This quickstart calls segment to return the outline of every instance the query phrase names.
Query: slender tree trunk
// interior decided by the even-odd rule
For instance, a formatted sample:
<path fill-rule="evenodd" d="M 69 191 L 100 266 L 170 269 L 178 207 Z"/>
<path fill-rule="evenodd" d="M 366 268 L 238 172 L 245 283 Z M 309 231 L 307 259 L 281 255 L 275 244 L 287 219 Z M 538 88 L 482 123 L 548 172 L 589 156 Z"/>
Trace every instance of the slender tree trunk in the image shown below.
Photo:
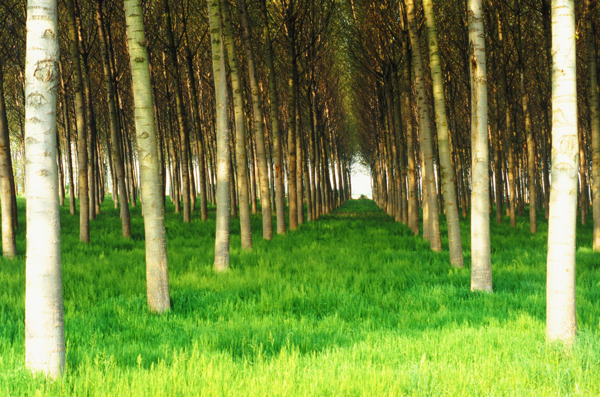
<path fill-rule="evenodd" d="M 534 234 L 537 233 L 536 198 L 537 200 L 536 183 L 536 164 L 535 143 L 531 123 L 531 117 L 529 109 L 529 99 L 525 79 L 524 65 L 521 65 L 520 70 L 520 82 L 522 98 L 522 105 L 525 121 L 525 128 L 527 144 L 527 157 L 529 201 L 530 225 L 530 233 Z"/>
<path fill-rule="evenodd" d="M 164 221 L 164 203 L 162 195 L 160 168 L 158 161 L 156 129 L 154 119 L 152 91 L 143 19 L 144 14 L 141 7 L 140 0 L 124 0 L 127 31 L 127 36 L 131 67 L 138 155 L 140 163 L 144 220 L 146 261 L 147 300 L 150 311 L 161 313 L 170 310 L 168 267 L 165 226 Z"/>
<path fill-rule="evenodd" d="M 511 226 L 512 228 L 516 228 L 516 186 L 515 165 L 513 143 L 513 123 L 511 110 L 510 95 L 508 84 L 508 80 L 506 68 L 502 72 L 502 77 L 500 82 L 504 96 L 504 107 L 506 124 L 504 136 L 505 145 L 504 146 L 507 150 L 507 151 L 508 195 L 507 212 L 509 213 Z M 498 36 L 498 40 L 501 46 L 505 45 L 503 28 L 501 23 L 499 21 Z"/>
<path fill-rule="evenodd" d="M 87 244 L 90 240 L 89 227 L 89 208 L 90 204 L 88 190 L 88 163 L 87 140 L 87 127 L 81 68 L 79 53 L 79 42 L 75 22 L 75 14 L 73 0 L 67 0 L 67 17 L 69 33 L 70 49 L 75 96 L 75 110 L 77 129 L 77 146 L 78 168 L 79 195 L 80 217 L 80 241 Z"/>
<path fill-rule="evenodd" d="M 237 183 L 239 202 L 241 238 L 242 249 L 251 250 L 252 246 L 251 221 L 249 203 L 248 174 L 248 161 L 246 149 L 246 122 L 244 114 L 244 107 L 242 93 L 242 87 L 239 68 L 239 63 L 233 38 L 233 29 L 231 24 L 231 20 L 229 6 L 227 0 L 220 0 L 223 23 L 223 40 L 226 48 L 228 57 L 233 95 L 236 139 L 235 155 L 237 175 Z"/>
<path fill-rule="evenodd" d="M 65 129 L 67 153 L 67 165 L 69 185 L 69 192 L 70 214 L 73 215 L 76 213 L 75 193 L 75 187 L 73 171 L 71 147 L 71 123 L 70 123 L 68 107 L 69 107 L 69 102 L 67 98 L 66 89 L 63 77 L 61 64 L 58 65 L 61 70 L 61 75 L 60 79 L 63 96 L 63 117 L 65 125 Z"/>
<path fill-rule="evenodd" d="M 266 4 L 266 0 L 262 0 L 260 3 L 262 9 L 264 28 L 263 33 L 266 45 L 265 52 L 268 76 L 270 111 L 271 131 L 273 142 L 273 151 L 275 152 L 274 171 L 277 233 L 283 236 L 286 232 L 285 213 L 285 198 L 284 175 L 282 171 L 283 163 L 283 146 L 279 122 L 279 99 L 276 84 L 276 74 L 273 56 L 273 48 L 269 24 L 269 19 Z"/>
<path fill-rule="evenodd" d="M 423 221 L 428 221 L 430 234 L 429 239 L 432 251 L 441 251 L 441 242 L 439 224 L 438 202 L 437 197 L 433 165 L 434 160 L 432 139 L 431 132 L 431 121 L 429 111 L 429 106 L 426 101 L 427 96 L 425 87 L 423 61 L 421 56 L 417 24 L 415 16 L 414 4 L 414 0 L 407 0 L 407 13 L 409 25 L 409 31 L 412 50 L 412 58 L 415 75 L 415 80 L 417 87 L 417 97 L 420 123 L 419 124 L 420 140 L 424 166 L 423 171 L 423 183 L 426 187 L 427 195 L 427 204 L 424 208 L 427 212 L 427 219 Z"/>
<path fill-rule="evenodd" d="M 121 150 L 122 146 L 120 138 L 120 128 L 116 105 L 112 74 L 110 66 L 110 61 L 104 29 L 102 10 L 102 0 L 96 3 L 96 16 L 104 74 L 110 123 L 110 139 L 112 142 L 112 158 L 115 172 L 113 176 L 116 180 L 116 185 L 121 194 L 118 195 L 120 206 L 120 215 L 122 226 L 122 235 L 126 238 L 131 238 L 130 213 L 126 194 L 125 175 L 123 157 Z M 116 190 L 114 195 L 117 196 Z"/>
<path fill-rule="evenodd" d="M 218 272 L 229 270 L 230 209 L 231 205 L 230 190 L 230 152 L 229 121 L 228 115 L 229 103 L 227 88 L 224 44 L 222 39 L 223 35 L 221 24 L 220 5 L 219 0 L 207 0 L 210 26 L 213 72 L 215 84 L 215 94 L 217 118 L 217 124 L 216 128 L 217 138 L 217 191 L 216 195 L 217 207 L 216 223 L 215 256 L 214 268 Z"/>
<path fill-rule="evenodd" d="M 263 238 L 271 241 L 273 234 L 271 208 L 270 202 L 271 200 L 269 188 L 268 168 L 265 148 L 263 116 L 260 100 L 260 93 L 253 51 L 252 48 L 250 26 L 248 20 L 248 16 L 246 0 L 238 0 L 238 4 L 240 8 L 243 31 L 243 37 L 248 67 L 249 80 L 252 99 L 252 106 L 254 118 L 254 135 L 256 147 L 256 156 L 258 161 L 258 165 L 260 189 L 260 199 L 262 214 L 263 234 Z"/>
<path fill-rule="evenodd" d="M 15 212 L 13 206 L 14 205 L 11 177 L 13 172 L 10 148 L 9 130 L 5 103 L 3 85 L 3 68 L 0 64 L 0 194 L 2 227 L 2 252 L 4 257 L 12 259 L 16 254 L 15 230 L 13 217 Z"/>
<path fill-rule="evenodd" d="M 296 188 L 297 196 L 296 194 L 297 206 L 297 215 L 298 225 L 304 224 L 303 178 L 303 167 L 302 165 L 304 156 L 303 149 L 303 144 L 301 116 L 301 111 L 299 103 L 300 99 L 298 85 L 299 87 L 299 81 L 294 79 L 294 88 L 296 91 L 295 109 L 296 151 Z"/>
<path fill-rule="evenodd" d="M 91 82 L 89 72 L 87 54 L 82 57 L 81 65 L 84 96 L 84 103 L 86 115 L 87 141 L 86 149 L 87 151 L 87 168 L 88 190 L 89 197 L 88 216 L 90 221 L 95 219 L 96 193 L 94 179 L 95 166 L 94 155 L 94 148 L 96 136 L 96 130 L 95 115 L 93 109 L 93 105 L 91 97 Z"/>
<path fill-rule="evenodd" d="M 588 202 L 588 197 L 587 193 L 588 185 L 586 171 L 585 146 L 586 144 L 584 135 L 582 129 L 578 127 L 579 141 L 579 185 L 580 189 L 579 193 L 579 205 L 581 217 L 581 224 L 585 226 L 587 222 Z"/>
<path fill-rule="evenodd" d="M 592 189 L 593 211 L 593 249 L 596 253 L 600 251 L 600 94 L 598 86 L 598 70 L 595 50 L 594 45 L 594 34 L 593 23 L 591 13 L 590 0 L 585 0 L 586 12 L 585 29 L 587 52 L 587 59 L 589 78 L 590 83 L 589 90 L 589 98 L 591 117 L 590 123 L 592 136 Z"/>
<path fill-rule="evenodd" d="M 298 134 L 296 121 L 297 103 L 298 99 L 297 96 L 296 83 L 298 80 L 298 72 L 296 54 L 296 36 L 295 27 L 292 15 L 286 16 L 287 38 L 288 41 L 287 46 L 291 72 L 288 82 L 288 139 L 287 143 L 288 155 L 288 195 L 289 217 L 289 228 L 293 231 L 297 229 L 298 225 L 297 179 L 296 174 L 298 172 L 296 161 L 297 152 L 296 148 L 297 142 L 296 135 Z M 291 14 L 292 12 L 293 3 L 289 3 L 287 13 Z"/>
<path fill-rule="evenodd" d="M 176 109 L 178 129 L 181 141 L 180 151 L 181 157 L 182 190 L 183 200 L 183 219 L 184 223 L 190 223 L 191 217 L 189 159 L 188 155 L 189 139 L 189 135 L 187 131 L 187 123 L 183 101 L 181 78 L 179 72 L 179 65 L 177 57 L 177 48 L 174 40 L 172 20 L 169 5 L 169 0 L 163 0 L 164 10 L 167 28 L 166 27 L 168 53 L 170 57 L 173 70 Z"/>
<path fill-rule="evenodd" d="M 501 118 L 500 105 L 498 100 L 499 94 L 498 92 L 494 95 L 495 128 L 491 131 L 493 143 L 492 143 L 494 154 L 494 174 L 495 196 L 494 198 L 496 207 L 496 222 L 501 225 L 503 216 L 503 189 L 502 176 L 503 172 L 502 147 L 500 128 L 500 116 Z"/>
<path fill-rule="evenodd" d="M 471 173 L 472 177 L 471 238 L 471 290 L 492 292 L 492 281 L 490 251 L 489 216 L 489 169 L 487 99 L 487 83 L 485 49 L 485 40 L 483 22 L 483 9 L 481 0 L 468 0 L 468 18 L 470 47 L 469 52 L 471 72 L 471 122 L 472 160 Z"/>
<path fill-rule="evenodd" d="M 578 155 L 577 106 L 575 13 L 573 0 L 552 0 L 552 52 L 553 56 L 552 71 L 552 109 L 553 113 L 552 140 L 552 182 L 550 196 L 550 212 L 548 232 L 547 281 L 547 311 L 546 334 L 550 341 L 559 340 L 569 344 L 573 342 L 577 330 L 575 284 L 576 266 L 575 262 L 576 242 L 577 191 Z"/>
<path fill-rule="evenodd" d="M 442 189 L 448 228 L 450 259 L 452 266 L 463 267 L 463 260 L 462 245 L 455 185 L 454 174 L 450 155 L 450 140 L 441 66 L 432 0 L 424 0 L 423 4 L 427 23 L 430 57 L 430 62 L 433 84 L 433 90 L 436 120 L 439 156 L 440 160 Z"/>
<path fill-rule="evenodd" d="M 407 193 L 408 217 L 408 225 L 415 235 L 419 235 L 419 210 L 417 190 L 417 184 L 416 171 L 414 129 L 411 103 L 412 103 L 412 72 L 410 51 L 407 40 L 405 38 L 403 42 L 405 84 L 406 92 L 404 96 L 404 108 L 406 124 L 407 165 L 408 187 Z"/>
<path fill-rule="evenodd" d="M 309 171 L 310 175 L 309 175 L 311 183 L 311 191 L 312 211 L 311 216 L 312 220 L 316 220 L 318 218 L 319 208 L 318 182 L 317 183 L 318 175 L 318 169 L 316 164 L 315 145 L 315 135 L 317 127 L 316 116 L 316 95 L 314 91 L 314 84 L 311 84 L 308 90 L 307 95 L 309 102 L 310 131 L 308 141 L 309 141 L 308 154 L 310 161 Z"/>
<path fill-rule="evenodd" d="M 58 188 L 59 190 L 59 205 L 61 208 L 64 204 L 65 195 L 64 182 L 64 174 L 61 149 L 60 141 L 60 137 L 58 131 L 57 132 L 56 136 L 57 154 L 59 186 Z M 8 183 L 8 187 L 10 190 L 10 175 L 8 178 L 9 182 Z M 0 163 L 0 169 L 2 166 Z M 10 200 L 12 200 L 9 195 Z M 1 170 L 0 173 L 1 176 Z M 1 164 L 1 159 L 0 162 Z M 0 185 L 1 187 L 1 182 Z"/>
<path fill-rule="evenodd" d="M 401 100 L 400 85 L 398 77 L 398 71 L 395 70 L 392 77 L 394 113 L 394 123 L 396 127 L 396 135 L 393 140 L 396 142 L 397 158 L 397 174 L 396 181 L 399 194 L 399 221 L 405 224 L 408 224 L 406 207 L 407 200 L 405 183 L 406 167 L 404 159 L 405 157 L 405 150 L 402 139 L 402 113 Z M 346 174 L 346 180 L 348 184 L 348 193 L 347 198 L 350 199 L 351 195 L 349 182 Z"/>
<path fill-rule="evenodd" d="M 56 154 L 56 93 L 59 71 L 58 15 L 57 1 L 47 0 L 29 0 L 27 6 L 27 35 L 25 103 L 25 118 L 26 192 L 27 206 L 26 210 L 27 228 L 25 319 L 25 359 L 27 367 L 34 372 L 40 372 L 54 379 L 63 372 L 65 363 L 65 343 L 62 289 L 60 219 Z"/>
<path fill-rule="evenodd" d="M 192 114 L 195 122 L 197 138 L 196 141 L 196 148 L 198 156 L 199 182 L 200 188 L 201 217 L 202 221 L 206 221 L 208 218 L 207 197 L 206 180 L 206 174 L 204 166 L 205 146 L 202 137 L 203 132 L 199 108 L 200 106 L 198 99 L 197 84 L 193 68 L 193 56 L 187 40 L 187 31 L 186 33 L 186 41 L 185 45 L 186 55 L 186 63 L 188 74 L 190 81 L 190 94 L 192 101 Z"/>
<path fill-rule="evenodd" d="M 248 137 L 249 161 L 250 166 L 249 179 L 248 183 L 250 187 L 251 193 L 251 201 L 252 215 L 257 214 L 258 210 L 257 206 L 258 204 L 257 202 L 259 197 L 258 186 L 260 182 L 258 174 L 258 163 L 257 163 L 255 146 L 252 132 L 252 127 L 250 117 L 247 118 L 248 126 Z"/>

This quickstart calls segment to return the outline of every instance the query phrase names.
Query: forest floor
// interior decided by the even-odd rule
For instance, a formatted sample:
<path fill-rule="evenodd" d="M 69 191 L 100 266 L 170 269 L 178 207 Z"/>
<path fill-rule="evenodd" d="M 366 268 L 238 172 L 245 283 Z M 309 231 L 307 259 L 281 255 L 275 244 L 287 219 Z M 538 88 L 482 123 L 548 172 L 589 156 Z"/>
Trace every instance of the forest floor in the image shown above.
<path fill-rule="evenodd" d="M 384 214 L 371 200 L 350 201 L 332 214 L 267 243 L 261 239 L 261 216 L 253 216 L 254 251 L 241 253 L 238 221 L 232 221 L 231 272 L 218 275 L 212 271 L 214 244 L 214 207 L 209 222 L 201 223 L 196 212 L 192 223 L 186 226 L 168 205 L 167 224 L 172 311 L 159 317 L 146 309 L 143 228 L 139 205 L 132 213 L 133 240 L 122 240 L 118 213 L 107 198 L 98 219 L 92 222 L 90 246 L 79 244 L 78 217 L 62 210 L 63 272 L 67 368 L 64 377 L 55 383 L 31 375 L 24 367 L 24 201 L 19 201 L 21 218 L 18 239 L 19 259 L 0 262 L 0 395 L 75 395 L 79 396 L 284 395 L 445 395 L 449 396 L 514 395 L 600 395 L 600 255 L 591 252 L 591 226 L 578 228 L 577 285 L 579 336 L 572 351 L 545 342 L 545 275 L 547 223 L 542 219 L 537 236 L 529 235 L 528 218 L 519 218 L 517 228 L 512 231 L 506 218 L 501 226 L 491 221 L 491 236 L 494 294 L 470 293 L 469 221 L 461 218 L 466 268 L 453 270 L 449 264 L 446 239 L 443 253 L 431 253 L 426 242 Z M 447 233 L 442 216 L 442 235 Z"/>

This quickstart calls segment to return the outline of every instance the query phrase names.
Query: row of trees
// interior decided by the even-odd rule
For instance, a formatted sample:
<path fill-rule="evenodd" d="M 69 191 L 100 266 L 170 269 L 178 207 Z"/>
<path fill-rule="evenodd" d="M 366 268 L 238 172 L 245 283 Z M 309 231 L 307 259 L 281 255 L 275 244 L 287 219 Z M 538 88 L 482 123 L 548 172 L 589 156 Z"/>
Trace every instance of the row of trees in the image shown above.
<path fill-rule="evenodd" d="M 440 212 L 446 215 L 451 265 L 463 267 L 463 254 L 459 223 L 470 208 L 471 236 L 471 289 L 492 292 L 492 273 L 490 255 L 490 213 L 495 211 L 497 223 L 503 222 L 504 206 L 512 227 L 529 204 L 530 233 L 537 233 L 537 213 L 543 209 L 549 221 L 547 332 L 550 339 L 572 340 L 576 329 L 575 306 L 575 227 L 578 202 L 583 224 L 594 200 L 594 251 L 600 251 L 600 135 L 599 131 L 597 64 L 597 9 L 588 1 L 579 3 L 578 10 L 569 0 L 498 0 L 486 2 L 470 0 L 460 8 L 455 3 L 409 0 L 375 2 L 352 0 L 349 4 L 348 28 L 353 33 L 350 37 L 356 98 L 353 105 L 358 118 L 361 156 L 372 170 L 375 201 L 390 214 L 419 234 L 419 202 L 423 210 L 423 237 L 430 242 L 432 251 L 441 251 Z M 577 46 L 574 26 L 576 12 L 582 23 Z M 365 80 L 374 90 L 362 90 Z M 576 69 L 580 77 L 576 87 Z"/>
<path fill-rule="evenodd" d="M 110 190 L 120 210 L 123 238 L 131 238 L 129 207 L 142 198 L 146 248 L 147 299 L 150 311 L 161 313 L 170 308 L 164 217 L 166 194 L 185 223 L 190 221 L 199 201 L 199 218 L 207 220 L 209 203 L 216 204 L 215 271 L 229 269 L 230 216 L 239 218 L 243 249 L 252 249 L 250 213 L 262 210 L 264 239 L 273 238 L 272 215 L 274 211 L 278 235 L 331 211 L 350 197 L 350 171 L 353 160 L 353 145 L 344 108 L 346 102 L 341 85 L 343 72 L 336 67 L 340 24 L 332 18 L 338 6 L 334 0 L 269 2 L 238 0 L 177 1 L 163 0 L 142 6 L 139 0 L 111 1 L 41 0 L 9 0 L 0 5 L 2 15 L 0 76 L 5 76 L 0 94 L 0 175 L 3 229 L 3 254 L 11 259 L 15 254 L 16 194 L 24 190 L 27 200 L 26 362 L 29 367 L 56 377 L 64 367 L 64 330 L 63 326 L 59 207 L 69 200 L 71 214 L 79 214 L 81 243 L 93 243 L 89 225 L 98 215 L 106 192 Z M 289 212 L 286 220 L 286 189 Z M 11 156 L 11 146 L 19 155 Z"/>

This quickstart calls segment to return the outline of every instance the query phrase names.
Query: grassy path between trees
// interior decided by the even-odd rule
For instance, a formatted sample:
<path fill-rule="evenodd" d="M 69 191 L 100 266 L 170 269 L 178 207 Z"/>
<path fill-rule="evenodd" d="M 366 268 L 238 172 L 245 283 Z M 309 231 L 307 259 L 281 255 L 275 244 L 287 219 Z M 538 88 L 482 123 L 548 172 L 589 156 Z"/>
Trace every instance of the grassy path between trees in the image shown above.
<path fill-rule="evenodd" d="M 108 198 L 98 219 L 91 224 L 91 246 L 79 245 L 78 217 L 62 212 L 63 270 L 67 351 L 67 373 L 55 383 L 32 377 L 24 367 L 24 226 L 18 230 L 18 252 L 22 255 L 14 262 L 0 260 L 0 395 L 156 396 L 205 395 L 210 396 L 259 395 L 445 395 L 449 396 L 482 395 L 600 395 L 600 255 L 591 253 L 591 227 L 578 227 L 578 316 L 580 332 L 574 351 L 566 355 L 560 347 L 545 344 L 545 274 L 547 223 L 541 221 L 538 235 L 530 237 L 527 219 L 520 218 L 516 230 L 491 222 L 494 293 L 490 295 L 469 292 L 469 221 L 461 219 L 466 269 L 451 269 L 445 240 L 443 253 L 431 253 L 422 238 L 412 236 L 408 228 L 392 221 L 371 200 L 350 201 L 333 214 L 301 227 L 298 231 L 268 242 L 261 240 L 260 215 L 253 216 L 254 252 L 240 253 L 239 224 L 234 219 L 232 231 L 232 271 L 217 276 L 212 270 L 214 243 L 214 207 L 209 221 L 203 224 L 196 213 L 188 226 L 168 206 L 167 225 L 172 311 L 160 317 L 146 311 L 143 233 L 139 205 L 132 213 L 133 241 L 122 240 L 118 215 Z M 24 202 L 20 201 L 20 213 L 24 215 Z"/>

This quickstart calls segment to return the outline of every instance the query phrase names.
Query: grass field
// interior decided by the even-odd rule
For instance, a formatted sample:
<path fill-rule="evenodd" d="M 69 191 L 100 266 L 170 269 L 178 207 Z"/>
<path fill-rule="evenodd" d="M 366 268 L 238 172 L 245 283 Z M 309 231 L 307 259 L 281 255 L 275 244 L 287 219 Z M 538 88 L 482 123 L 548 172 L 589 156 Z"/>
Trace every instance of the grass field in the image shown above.
<path fill-rule="evenodd" d="M 214 243 L 214 211 L 204 225 L 196 215 L 188 226 L 168 207 L 167 224 L 172 312 L 162 316 L 147 313 L 145 302 L 143 223 L 138 206 L 132 213 L 133 240 L 122 240 L 118 215 L 107 198 L 101 215 L 91 224 L 91 245 L 79 245 L 78 217 L 62 212 L 63 270 L 67 351 L 67 369 L 63 378 L 55 382 L 33 377 L 24 367 L 24 227 L 19 228 L 18 249 L 21 256 L 15 261 L 0 260 L 0 395 L 165 396 L 304 395 L 310 396 L 381 395 L 514 396 L 600 395 L 600 255 L 591 253 L 591 227 L 579 227 L 577 259 L 578 341 L 571 352 L 545 343 L 545 272 L 547 223 L 541 221 L 538 234 L 530 237 L 527 218 L 519 219 L 516 231 L 491 221 L 494 294 L 470 293 L 468 221 L 461 219 L 466 267 L 460 270 L 450 268 L 447 251 L 433 254 L 421 238 L 412 236 L 408 228 L 392 221 L 371 200 L 350 201 L 334 213 L 271 242 L 261 241 L 260 216 L 253 217 L 254 251 L 240 252 L 239 227 L 234 220 L 230 273 L 218 275 L 212 271 Z M 24 222 L 24 203 L 20 201 L 21 226 Z M 447 234 L 442 216 L 442 235 Z"/>

